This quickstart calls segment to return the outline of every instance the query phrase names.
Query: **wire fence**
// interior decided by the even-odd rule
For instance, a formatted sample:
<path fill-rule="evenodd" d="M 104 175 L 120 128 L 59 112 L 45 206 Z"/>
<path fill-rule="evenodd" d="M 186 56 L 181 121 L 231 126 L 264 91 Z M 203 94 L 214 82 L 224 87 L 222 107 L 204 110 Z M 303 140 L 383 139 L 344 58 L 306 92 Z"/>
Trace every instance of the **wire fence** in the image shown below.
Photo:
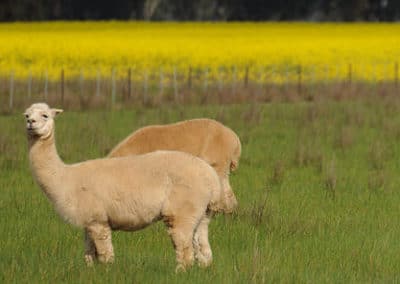
<path fill-rule="evenodd" d="M 130 68 L 123 70 L 112 69 L 109 74 L 103 74 L 99 72 L 94 76 L 86 77 L 84 70 L 80 71 L 78 76 L 69 76 L 65 70 L 61 69 L 57 79 L 50 79 L 46 71 L 39 76 L 30 73 L 27 78 L 17 78 L 12 70 L 8 76 L 0 76 L 0 110 L 4 113 L 23 108 L 32 102 L 43 101 L 62 107 L 83 109 L 94 108 L 107 108 L 116 109 L 136 104 L 147 106 L 159 105 L 167 103 L 174 104 L 238 103 L 252 101 L 291 100 L 313 100 L 319 96 L 339 98 L 366 95 L 394 95 L 399 93 L 399 68 L 396 62 L 391 72 L 365 80 L 354 75 L 354 67 L 350 64 L 346 66 L 346 71 L 342 75 L 332 76 L 332 72 L 326 70 L 309 69 L 306 73 L 302 66 L 283 71 L 267 69 L 261 69 L 256 72 L 251 72 L 249 66 L 239 71 L 235 67 L 221 68 L 219 73 L 211 73 L 209 68 L 199 69 L 190 68 L 182 71 L 175 68 L 169 72 L 164 72 L 162 68 L 156 72 L 150 72 L 146 70 L 137 71 Z"/>

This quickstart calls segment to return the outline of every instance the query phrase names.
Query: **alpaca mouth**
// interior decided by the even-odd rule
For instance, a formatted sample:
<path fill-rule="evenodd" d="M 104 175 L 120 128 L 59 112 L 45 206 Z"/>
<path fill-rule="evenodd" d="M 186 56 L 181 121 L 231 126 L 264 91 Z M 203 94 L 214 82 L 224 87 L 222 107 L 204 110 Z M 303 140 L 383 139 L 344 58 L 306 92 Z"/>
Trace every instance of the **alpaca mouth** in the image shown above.
<path fill-rule="evenodd" d="M 30 134 L 35 134 L 37 129 L 33 127 L 27 127 L 27 132 Z"/>

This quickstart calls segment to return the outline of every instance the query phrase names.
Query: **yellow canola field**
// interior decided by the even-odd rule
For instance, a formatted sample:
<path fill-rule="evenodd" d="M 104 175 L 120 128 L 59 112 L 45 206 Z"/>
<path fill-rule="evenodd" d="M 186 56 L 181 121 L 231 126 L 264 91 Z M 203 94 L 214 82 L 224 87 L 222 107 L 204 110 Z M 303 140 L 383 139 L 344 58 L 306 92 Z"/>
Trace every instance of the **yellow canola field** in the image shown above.
<path fill-rule="evenodd" d="M 132 74 L 139 79 L 145 74 L 172 74 L 173 70 L 180 74 L 186 74 L 189 68 L 200 74 L 206 74 L 212 78 L 222 77 L 226 80 L 244 78 L 247 65 L 250 79 L 259 81 L 270 80 L 277 82 L 296 80 L 299 64 L 301 67 L 303 80 L 342 79 L 347 77 L 350 69 L 352 78 L 372 81 L 377 80 L 393 80 L 396 76 L 396 65 L 400 58 L 400 24 L 342 24 L 286 23 L 156 23 L 134 22 L 48 22 L 44 23 L 22 23 L 0 24 L 0 76 L 10 76 L 11 72 L 15 78 L 25 78 L 31 74 L 35 77 L 47 76 L 54 80 L 58 79 L 63 68 L 67 77 L 76 76 L 81 73 L 87 78 L 110 74 L 113 68 L 118 76 L 125 76 L 127 68 L 132 68 Z"/>

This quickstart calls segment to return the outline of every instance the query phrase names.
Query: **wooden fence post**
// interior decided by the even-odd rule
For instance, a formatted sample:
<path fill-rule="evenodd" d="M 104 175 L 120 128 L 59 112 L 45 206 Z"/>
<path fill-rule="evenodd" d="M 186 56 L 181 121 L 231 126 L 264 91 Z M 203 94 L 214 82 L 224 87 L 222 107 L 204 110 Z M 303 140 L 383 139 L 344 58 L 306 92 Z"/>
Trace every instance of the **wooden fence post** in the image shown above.
<path fill-rule="evenodd" d="M 64 94 L 65 82 L 64 73 L 64 69 L 61 69 L 61 76 L 60 80 L 62 81 L 60 81 L 61 85 L 60 83 L 61 93 L 61 105 L 64 105 Z"/>
<path fill-rule="evenodd" d="M 148 89 L 148 72 L 146 69 L 144 72 L 143 89 L 144 89 L 143 96 L 143 103 L 146 104 L 147 104 L 147 97 L 148 93 L 147 95 Z"/>
<path fill-rule="evenodd" d="M 192 86 L 192 68 L 190 65 L 188 73 L 188 89 L 190 90 Z"/>
<path fill-rule="evenodd" d="M 174 95 L 174 99 L 177 104 L 178 101 L 178 95 L 177 78 L 177 72 L 176 67 L 174 67 L 173 72 L 173 83 Z"/>
<path fill-rule="evenodd" d="M 268 67 L 264 67 L 260 69 L 264 71 L 261 71 L 261 85 L 262 83 L 261 89 L 261 93 L 264 92 L 264 94 L 270 95 L 269 94 L 269 88 L 272 84 L 272 79 L 274 75 L 275 70 L 271 65 L 268 69 Z M 264 82 L 262 81 L 263 79 L 264 81 Z"/>
<path fill-rule="evenodd" d="M 284 73 L 285 71 L 284 77 L 285 75 L 286 92 L 289 93 L 291 85 L 290 76 L 290 70 L 289 66 L 286 66 L 285 70 Z"/>
<path fill-rule="evenodd" d="M 113 108 L 115 104 L 116 100 L 116 89 L 115 72 L 115 68 L 112 68 L 111 77 L 111 107 Z"/>
<path fill-rule="evenodd" d="M 97 70 L 96 79 L 96 97 L 99 97 L 100 95 L 100 83 L 101 77 L 100 72 L 101 71 Z"/>
<path fill-rule="evenodd" d="M 233 97 L 236 93 L 236 85 L 237 69 L 236 65 L 233 67 L 231 87 L 232 88 L 231 93 L 232 91 L 232 95 Z"/>
<path fill-rule="evenodd" d="M 204 94 L 207 94 L 208 88 L 208 69 L 207 67 L 204 71 L 204 87 L 203 85 L 204 90 Z"/>
<path fill-rule="evenodd" d="M 30 100 L 32 96 L 32 75 L 31 71 L 29 71 L 28 78 L 28 99 Z"/>
<path fill-rule="evenodd" d="M 302 68 L 300 64 L 297 69 L 297 78 L 298 76 L 297 85 L 297 92 L 300 97 L 302 93 Z"/>
<path fill-rule="evenodd" d="M 350 85 L 352 84 L 352 80 L 353 74 L 352 75 L 353 71 L 352 69 L 352 65 L 350 62 L 348 65 L 348 84 Z"/>
<path fill-rule="evenodd" d="M 318 71 L 316 67 L 314 66 L 312 67 L 311 78 L 311 96 L 314 96 L 316 91 L 317 91 L 317 75 Z"/>
<path fill-rule="evenodd" d="M 10 73 L 10 80 L 9 97 L 9 109 L 11 110 L 13 109 L 14 95 L 14 72 L 13 69 Z"/>
<path fill-rule="evenodd" d="M 131 98 L 131 86 L 132 88 L 131 83 L 131 68 L 128 68 L 127 81 L 127 96 L 130 101 Z"/>
<path fill-rule="evenodd" d="M 264 73 L 264 69 L 265 68 L 261 67 L 259 69 L 258 80 L 256 81 L 258 81 L 256 93 L 256 96 L 261 97 L 263 94 L 263 81 Z"/>
<path fill-rule="evenodd" d="M 162 68 L 161 67 L 159 72 L 160 72 L 159 76 L 160 74 L 159 90 L 159 97 L 161 98 L 163 94 L 164 90 L 164 76 Z"/>
<path fill-rule="evenodd" d="M 84 76 L 83 69 L 80 70 L 79 83 L 79 96 L 82 98 L 84 95 Z"/>
<path fill-rule="evenodd" d="M 220 66 L 218 69 L 218 90 L 221 94 L 223 87 L 223 82 L 222 73 L 222 69 Z"/>
<path fill-rule="evenodd" d="M 246 65 L 245 70 L 244 83 L 244 87 L 246 88 L 248 87 L 249 75 L 249 67 L 250 66 Z"/>
<path fill-rule="evenodd" d="M 341 77 L 340 74 L 340 69 L 339 64 L 336 64 L 336 68 L 335 79 L 337 82 L 337 83 L 341 83 L 342 79 L 339 77 Z"/>
<path fill-rule="evenodd" d="M 325 88 L 327 86 L 329 81 L 330 81 L 330 70 L 328 65 L 325 65 L 324 72 L 324 77 L 323 79 L 325 84 Z"/>
<path fill-rule="evenodd" d="M 45 73 L 45 77 L 44 92 L 44 98 L 45 102 L 47 102 L 48 96 L 48 73 L 46 69 Z"/>

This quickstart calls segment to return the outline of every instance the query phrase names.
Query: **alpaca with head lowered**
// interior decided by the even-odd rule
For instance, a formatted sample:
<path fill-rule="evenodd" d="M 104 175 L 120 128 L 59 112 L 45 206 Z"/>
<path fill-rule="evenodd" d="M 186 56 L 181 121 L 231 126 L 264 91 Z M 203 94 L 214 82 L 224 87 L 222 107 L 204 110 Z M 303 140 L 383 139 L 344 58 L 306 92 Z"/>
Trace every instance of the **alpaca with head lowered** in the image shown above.
<path fill-rule="evenodd" d="M 109 153 L 108 157 L 118 157 L 142 154 L 158 150 L 171 150 L 182 151 L 198 157 L 204 160 L 214 168 L 220 178 L 223 190 L 223 195 L 219 210 L 225 213 L 231 213 L 237 207 L 237 201 L 234 193 L 230 185 L 229 178 L 230 173 L 237 169 L 241 153 L 241 143 L 236 133 L 219 122 L 208 118 L 198 118 L 165 125 L 152 125 L 141 128 L 135 131 L 123 140 Z"/>
<path fill-rule="evenodd" d="M 185 153 L 174 151 L 158 151 L 142 155 L 119 158 L 105 158 L 68 165 L 61 160 L 57 152 L 55 143 L 54 118 L 61 110 L 49 108 L 47 104 L 39 103 L 30 106 L 25 112 L 30 164 L 33 175 L 39 185 L 59 214 L 68 222 L 84 229 L 85 233 L 85 260 L 90 266 L 96 258 L 101 262 L 113 262 L 114 256 L 111 235 L 111 230 L 120 230 L 133 231 L 141 229 L 158 220 L 163 220 L 166 224 L 176 252 L 177 269 L 184 269 L 192 264 L 195 259 L 202 265 L 209 265 L 212 260 L 212 254 L 208 239 L 209 212 L 215 210 L 221 198 L 221 187 L 219 179 L 214 169 L 201 159 Z"/>

